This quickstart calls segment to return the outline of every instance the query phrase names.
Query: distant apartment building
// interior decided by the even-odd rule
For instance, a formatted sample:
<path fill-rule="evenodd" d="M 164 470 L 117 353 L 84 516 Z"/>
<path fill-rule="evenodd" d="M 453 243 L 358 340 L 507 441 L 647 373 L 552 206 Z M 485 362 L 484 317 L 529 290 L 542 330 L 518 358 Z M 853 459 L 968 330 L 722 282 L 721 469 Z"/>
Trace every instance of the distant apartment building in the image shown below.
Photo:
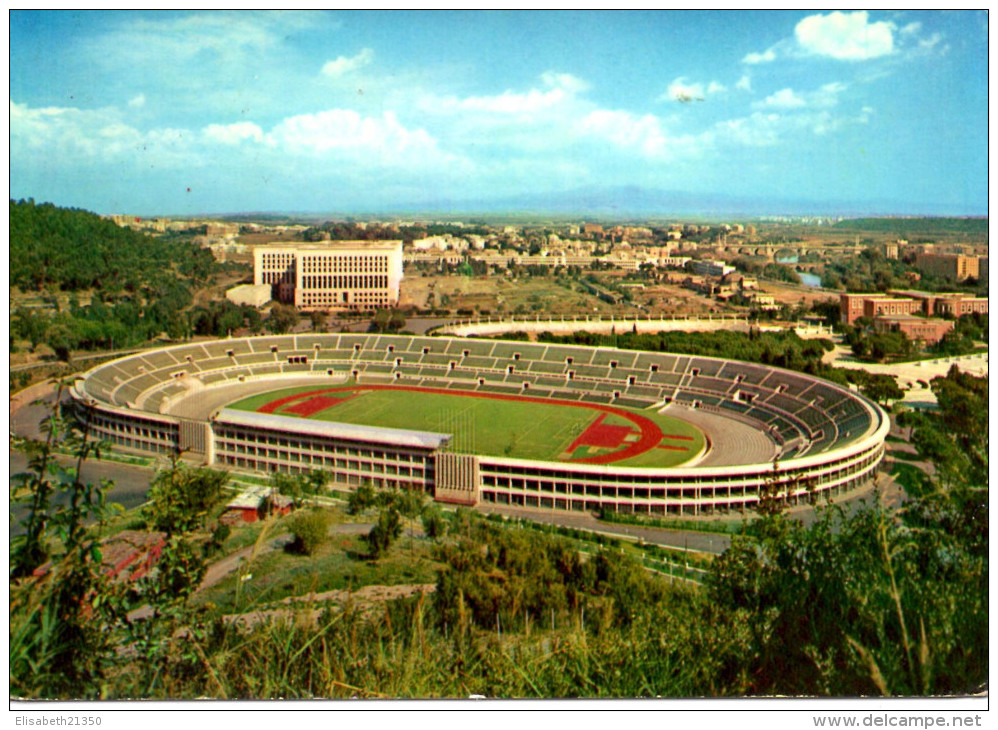
<path fill-rule="evenodd" d="M 700 260 L 693 263 L 694 273 L 701 276 L 710 276 L 723 277 L 737 270 L 735 267 L 720 262 L 705 260 Z"/>
<path fill-rule="evenodd" d="M 256 247 L 254 251 L 254 284 L 270 284 L 276 299 L 304 310 L 346 309 L 351 310 L 370 310 L 397 305 L 403 268 L 401 240 L 393 241 L 339 241 L 316 244 L 269 244 Z"/>
<path fill-rule="evenodd" d="M 923 273 L 930 273 L 940 277 L 952 279 L 956 281 L 963 281 L 969 278 L 977 279 L 979 275 L 979 258 L 975 256 L 969 256 L 961 254 L 946 254 L 925 253 L 915 256 L 914 266 Z"/>
<path fill-rule="evenodd" d="M 691 257 L 681 256 L 660 256 L 658 260 L 658 266 L 662 267 L 681 268 L 685 267 L 686 263 L 692 260 Z"/>

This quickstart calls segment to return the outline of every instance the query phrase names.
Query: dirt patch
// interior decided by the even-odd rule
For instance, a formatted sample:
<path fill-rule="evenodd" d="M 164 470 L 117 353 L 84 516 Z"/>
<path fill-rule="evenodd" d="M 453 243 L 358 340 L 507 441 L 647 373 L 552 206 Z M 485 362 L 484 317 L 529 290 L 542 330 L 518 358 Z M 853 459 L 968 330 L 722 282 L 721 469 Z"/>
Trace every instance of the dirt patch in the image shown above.
<path fill-rule="evenodd" d="M 224 620 L 241 628 L 247 629 L 261 622 L 279 620 L 295 620 L 313 624 L 329 606 L 315 608 L 293 607 L 297 604 L 311 604 L 324 603 L 339 606 L 349 605 L 364 614 L 369 614 L 385 602 L 422 593 L 428 595 L 435 592 L 435 584 L 404 584 L 391 586 L 381 585 L 369 585 L 355 591 L 343 590 L 335 590 L 285 598 L 279 603 L 289 607 L 262 610 L 239 614 L 225 615 Z"/>

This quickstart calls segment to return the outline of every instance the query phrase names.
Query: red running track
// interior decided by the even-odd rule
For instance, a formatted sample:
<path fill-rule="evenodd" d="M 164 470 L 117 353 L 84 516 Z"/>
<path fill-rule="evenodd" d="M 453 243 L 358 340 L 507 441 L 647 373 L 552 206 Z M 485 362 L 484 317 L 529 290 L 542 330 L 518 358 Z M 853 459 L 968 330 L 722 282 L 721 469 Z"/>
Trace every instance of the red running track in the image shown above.
<path fill-rule="evenodd" d="M 273 413 L 283 405 L 296 401 L 332 393 L 371 390 L 402 390 L 455 396 L 484 398 L 498 400 L 538 403 L 553 403 L 568 406 L 584 408 L 618 416 L 634 423 L 640 432 L 640 438 L 624 449 L 611 453 L 570 460 L 575 463 L 604 464 L 613 463 L 635 457 L 657 447 L 664 436 L 659 426 L 647 417 L 607 405 L 550 398 L 542 398 L 492 393 L 470 392 L 457 392 L 453 390 L 399 385 L 380 385 L 373 384 L 325 388 L 284 397 L 261 406 L 256 411 L 264 413 Z"/>

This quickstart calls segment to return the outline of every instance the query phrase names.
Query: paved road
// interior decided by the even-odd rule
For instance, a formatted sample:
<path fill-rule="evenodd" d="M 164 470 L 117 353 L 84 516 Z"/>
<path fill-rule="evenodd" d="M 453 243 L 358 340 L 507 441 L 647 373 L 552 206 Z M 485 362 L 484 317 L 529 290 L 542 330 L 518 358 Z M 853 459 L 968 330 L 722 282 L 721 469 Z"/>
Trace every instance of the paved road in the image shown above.
<path fill-rule="evenodd" d="M 114 486 L 108 493 L 108 501 L 119 503 L 128 510 L 145 503 L 152 474 L 150 469 L 111 462 L 92 461 L 84 462 L 81 474 L 83 481 L 95 483 L 103 479 L 114 481 Z M 26 471 L 27 460 L 23 453 L 9 451 L 9 475 Z M 11 532 L 17 535 L 20 531 L 19 520 L 25 516 L 25 509 L 19 508 L 13 510 L 14 522 L 11 527 Z M 59 456 L 58 461 L 66 466 L 74 466 L 75 462 L 69 457 Z M 66 494 L 62 494 L 63 501 L 69 498 Z"/>
<path fill-rule="evenodd" d="M 542 509 L 533 509 L 520 507 L 510 508 L 493 505 L 480 505 L 475 509 L 486 514 L 497 514 L 528 519 L 532 521 L 572 528 L 592 530 L 608 534 L 642 538 L 647 542 L 669 547 L 716 553 L 722 553 L 730 544 L 730 536 L 719 534 L 685 532 L 660 528 L 602 522 L 588 513 L 567 512 Z"/>

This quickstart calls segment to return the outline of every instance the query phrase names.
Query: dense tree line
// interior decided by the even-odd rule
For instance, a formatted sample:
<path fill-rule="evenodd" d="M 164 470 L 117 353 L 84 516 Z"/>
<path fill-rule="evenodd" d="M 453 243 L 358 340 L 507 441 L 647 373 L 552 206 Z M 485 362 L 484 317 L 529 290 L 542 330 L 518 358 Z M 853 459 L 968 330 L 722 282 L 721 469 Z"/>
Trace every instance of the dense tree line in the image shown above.
<path fill-rule="evenodd" d="M 182 239 L 150 237 L 118 226 L 89 212 L 26 201 L 10 202 L 10 283 L 25 292 L 38 291 L 47 307 L 16 306 L 11 316 L 11 344 L 25 339 L 33 349 L 44 342 L 62 359 L 66 360 L 74 349 L 112 349 L 140 345 L 165 333 L 170 339 L 181 339 L 195 334 L 224 335 L 239 327 L 259 328 L 261 316 L 250 307 L 240 307 L 225 301 L 192 307 L 196 290 L 212 282 L 219 269 L 210 252 Z M 80 300 L 89 294 L 91 302 L 82 306 Z M 70 292 L 67 302 L 58 292 Z"/>
<path fill-rule="evenodd" d="M 677 353 L 744 360 L 829 377 L 841 381 L 841 377 L 835 375 L 834 370 L 821 362 L 822 356 L 834 346 L 829 340 L 804 339 L 791 332 L 762 332 L 754 329 L 747 333 L 727 331 L 705 332 L 682 332 L 638 333 L 627 331 L 610 336 L 592 333 L 580 332 L 562 336 L 545 333 L 538 335 L 538 341 L 596 346 L 611 346 L 624 349 Z"/>
<path fill-rule="evenodd" d="M 834 230 L 868 232 L 884 232 L 904 238 L 910 238 L 917 235 L 928 236 L 950 233 L 957 233 L 986 238 L 988 234 L 988 219 L 984 217 L 958 217 L 916 217 L 914 218 L 869 218 L 847 219 L 838 222 L 833 225 Z"/>
<path fill-rule="evenodd" d="M 49 203 L 37 204 L 32 200 L 9 201 L 10 224 L 10 284 L 24 291 L 68 291 L 99 290 L 112 299 L 122 294 L 157 294 L 178 279 L 188 280 L 194 287 L 206 284 L 215 272 L 215 262 L 210 252 L 187 242 L 158 239 L 124 228 L 85 210 L 60 208 Z"/>

